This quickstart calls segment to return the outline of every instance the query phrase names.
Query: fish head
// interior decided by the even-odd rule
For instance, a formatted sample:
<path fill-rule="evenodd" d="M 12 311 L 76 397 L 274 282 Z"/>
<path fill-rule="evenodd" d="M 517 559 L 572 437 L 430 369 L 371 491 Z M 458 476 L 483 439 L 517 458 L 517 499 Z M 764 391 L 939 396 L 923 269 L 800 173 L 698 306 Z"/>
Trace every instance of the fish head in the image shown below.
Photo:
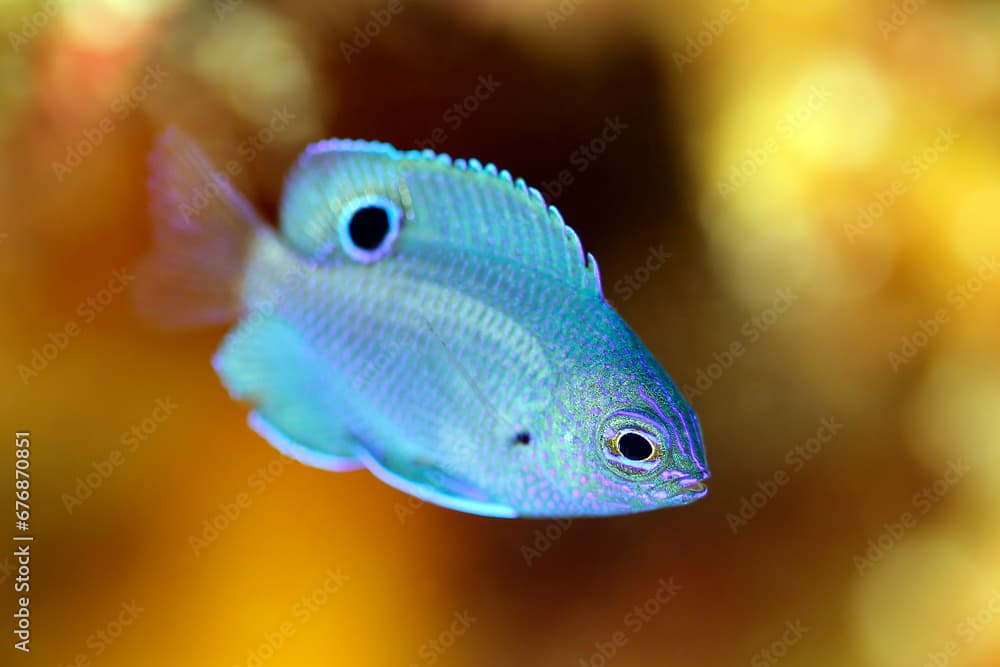
<path fill-rule="evenodd" d="M 592 511 L 597 514 L 626 514 L 691 503 L 707 495 L 706 480 L 710 477 L 703 444 L 701 428 L 695 412 L 666 373 L 634 335 L 626 335 L 623 347 L 618 352 L 598 351 L 594 353 L 604 357 L 601 366 L 594 366 L 599 376 L 586 387 L 576 387 L 579 400 L 589 404 L 586 409 L 591 417 L 576 438 L 587 472 L 587 491 L 594 496 Z"/>
<path fill-rule="evenodd" d="M 706 465 L 699 426 L 692 410 L 683 420 L 665 419 L 662 414 L 638 404 L 617 409 L 604 416 L 594 434 L 593 450 L 599 477 L 610 507 L 619 507 L 634 512 L 688 504 L 705 496 L 707 492 L 705 482 L 710 475 Z"/>

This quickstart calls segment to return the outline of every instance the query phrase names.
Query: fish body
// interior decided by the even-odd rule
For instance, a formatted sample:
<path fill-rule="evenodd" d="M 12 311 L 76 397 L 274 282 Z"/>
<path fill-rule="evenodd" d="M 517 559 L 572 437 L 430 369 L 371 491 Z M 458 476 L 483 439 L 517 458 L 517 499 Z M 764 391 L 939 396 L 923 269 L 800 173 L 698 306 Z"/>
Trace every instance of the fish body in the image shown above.
<path fill-rule="evenodd" d="M 382 143 L 332 140 L 309 146 L 289 175 L 282 198 L 279 233 L 269 227 L 189 140 L 171 129 L 153 153 L 151 186 L 157 243 L 143 267 L 139 304 L 145 313 L 169 325 L 184 326 L 237 321 L 212 360 L 231 396 L 251 404 L 250 425 L 281 452 L 327 471 L 366 468 L 390 485 L 442 506 L 487 516 L 554 517 L 615 515 L 689 503 L 703 496 L 708 473 L 697 416 L 650 353 L 603 297 L 597 265 L 553 207 L 546 207 L 539 193 L 492 166 L 423 152 L 402 152 Z"/>

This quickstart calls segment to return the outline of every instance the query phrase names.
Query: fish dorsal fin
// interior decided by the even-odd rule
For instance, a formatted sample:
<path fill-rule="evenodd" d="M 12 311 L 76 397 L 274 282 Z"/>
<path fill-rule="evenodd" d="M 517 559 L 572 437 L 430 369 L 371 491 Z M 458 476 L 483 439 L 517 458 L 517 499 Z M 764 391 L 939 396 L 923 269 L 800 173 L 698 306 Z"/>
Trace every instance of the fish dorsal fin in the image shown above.
<path fill-rule="evenodd" d="M 370 202 L 386 201 L 397 206 L 402 216 L 399 239 L 389 253 L 427 245 L 439 246 L 519 263 L 563 281 L 577 288 L 601 294 L 599 271 L 593 256 L 584 252 L 579 239 L 554 206 L 547 206 L 539 191 L 491 164 L 483 165 L 477 160 L 454 159 L 431 151 L 400 151 L 385 143 L 334 139 L 309 145 L 287 179 L 281 207 L 281 229 L 293 246 L 305 256 L 318 260 L 348 259 L 342 230 L 354 211 Z"/>

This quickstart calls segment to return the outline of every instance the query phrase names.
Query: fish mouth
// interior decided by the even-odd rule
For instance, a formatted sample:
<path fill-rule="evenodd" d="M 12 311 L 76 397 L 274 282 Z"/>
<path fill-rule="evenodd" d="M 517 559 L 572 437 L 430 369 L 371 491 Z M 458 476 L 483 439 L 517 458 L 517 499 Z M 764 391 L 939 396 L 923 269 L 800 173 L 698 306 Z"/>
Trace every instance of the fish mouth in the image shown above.
<path fill-rule="evenodd" d="M 663 472 L 660 476 L 661 480 L 657 490 L 653 492 L 653 496 L 662 501 L 670 501 L 670 504 L 687 504 L 695 501 L 705 496 L 708 492 L 708 488 L 705 482 L 711 476 L 706 472 L 699 471 L 693 474 L 677 469 L 670 469 Z"/>
<path fill-rule="evenodd" d="M 679 494 L 691 501 L 704 497 L 708 492 L 708 488 L 705 482 L 709 476 L 698 477 L 685 476 L 675 480 L 680 489 Z"/>

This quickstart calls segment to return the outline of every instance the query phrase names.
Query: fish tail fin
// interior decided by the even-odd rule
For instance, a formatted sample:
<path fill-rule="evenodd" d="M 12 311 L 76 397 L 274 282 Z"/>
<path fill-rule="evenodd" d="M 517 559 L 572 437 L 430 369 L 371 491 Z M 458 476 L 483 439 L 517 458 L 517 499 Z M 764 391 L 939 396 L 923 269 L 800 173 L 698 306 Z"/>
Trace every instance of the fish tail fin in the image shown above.
<path fill-rule="evenodd" d="M 134 302 L 136 311 L 141 318 L 157 328 L 182 329 L 224 324 L 239 318 L 244 310 L 242 286 L 249 255 L 255 240 L 269 231 L 267 225 L 224 175 L 215 169 L 194 142 L 174 128 L 168 128 L 157 142 L 149 161 L 151 174 L 148 182 L 154 231 L 153 249 L 138 264 Z"/>

